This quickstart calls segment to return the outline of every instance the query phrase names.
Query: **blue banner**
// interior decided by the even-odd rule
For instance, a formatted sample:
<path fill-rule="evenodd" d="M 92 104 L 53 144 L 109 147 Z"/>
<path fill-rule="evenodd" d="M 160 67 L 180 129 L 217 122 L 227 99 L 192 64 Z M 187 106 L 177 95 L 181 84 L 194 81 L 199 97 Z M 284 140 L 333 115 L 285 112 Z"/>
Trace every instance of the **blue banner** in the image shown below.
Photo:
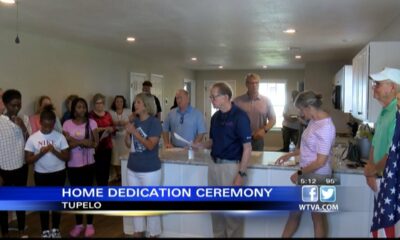
<path fill-rule="evenodd" d="M 38 210 L 79 211 L 86 210 L 90 211 L 94 210 L 147 211 L 176 211 L 199 210 L 203 211 L 258 210 L 298 210 L 298 206 L 302 201 L 302 188 L 297 186 L 287 187 L 266 186 L 244 187 L 178 186 L 134 187 L 136 186 L 124 187 L 0 187 L 0 210 Z"/>
<path fill-rule="evenodd" d="M 152 187 L 147 187 L 0 187 L 0 201 L 8 200 L 41 201 L 269 201 L 296 202 L 301 201 L 301 187 L 276 187 L 272 186 L 264 187 L 203 187 L 199 186 L 195 187 L 179 186 L 160 186 Z"/>

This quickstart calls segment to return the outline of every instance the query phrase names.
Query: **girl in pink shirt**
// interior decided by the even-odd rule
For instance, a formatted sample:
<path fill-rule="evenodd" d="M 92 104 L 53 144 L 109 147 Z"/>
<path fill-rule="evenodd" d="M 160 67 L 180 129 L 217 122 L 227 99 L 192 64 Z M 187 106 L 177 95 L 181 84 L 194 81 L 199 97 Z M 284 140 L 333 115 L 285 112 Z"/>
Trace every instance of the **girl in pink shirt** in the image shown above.
<path fill-rule="evenodd" d="M 98 143 L 97 123 L 93 120 L 89 119 L 89 115 L 87 102 L 82 98 L 77 98 L 73 100 L 71 108 L 72 114 L 72 119 L 66 121 L 63 125 L 63 130 L 71 150 L 70 160 L 68 162 L 67 174 L 71 186 L 93 186 L 95 170 L 94 151 Z M 86 215 L 87 219 L 86 224 L 86 230 L 83 225 L 83 215 L 77 214 L 76 217 L 76 225 L 70 232 L 70 237 L 78 237 L 85 229 L 84 236 L 87 237 L 91 237 L 96 233 L 93 225 L 93 215 Z"/>

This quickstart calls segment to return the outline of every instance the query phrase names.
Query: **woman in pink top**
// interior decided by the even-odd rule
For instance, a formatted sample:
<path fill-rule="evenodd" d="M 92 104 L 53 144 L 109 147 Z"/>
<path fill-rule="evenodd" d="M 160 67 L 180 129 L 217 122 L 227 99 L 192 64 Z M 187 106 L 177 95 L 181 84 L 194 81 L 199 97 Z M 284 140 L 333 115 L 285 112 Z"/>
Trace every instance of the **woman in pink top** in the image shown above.
<path fill-rule="evenodd" d="M 296 185 L 300 174 L 301 175 L 314 174 L 330 176 L 332 174 L 331 163 L 331 150 L 335 140 L 335 136 L 336 132 L 335 127 L 329 114 L 321 109 L 322 101 L 321 102 L 322 95 L 310 91 L 306 91 L 298 95 L 295 101 L 295 105 L 301 112 L 305 119 L 310 121 L 307 127 L 304 131 L 301 137 L 301 144 L 299 149 L 292 153 L 285 154 L 276 161 L 277 164 L 281 164 L 288 160 L 292 156 L 300 155 L 300 169 L 291 175 L 291 181 Z M 314 228 L 314 238 L 326 237 L 328 224 L 325 213 L 319 212 L 311 212 Z M 291 212 L 282 235 L 285 238 L 293 236 L 299 225 L 301 218 L 302 212 Z"/>
<path fill-rule="evenodd" d="M 67 164 L 67 174 L 71 186 L 93 186 L 95 171 L 94 150 L 98 143 L 97 125 L 95 121 L 89 118 L 88 106 L 86 101 L 82 98 L 77 98 L 73 100 L 71 108 L 72 114 L 72 119 L 66 121 L 63 125 L 63 130 L 71 150 L 70 155 L 70 159 Z M 70 237 L 78 237 L 83 231 L 85 229 L 84 237 L 91 237 L 96 233 L 93 224 L 93 215 L 87 215 L 86 230 L 83 225 L 83 216 L 77 213 L 76 218 L 76 225 L 70 232 Z"/>

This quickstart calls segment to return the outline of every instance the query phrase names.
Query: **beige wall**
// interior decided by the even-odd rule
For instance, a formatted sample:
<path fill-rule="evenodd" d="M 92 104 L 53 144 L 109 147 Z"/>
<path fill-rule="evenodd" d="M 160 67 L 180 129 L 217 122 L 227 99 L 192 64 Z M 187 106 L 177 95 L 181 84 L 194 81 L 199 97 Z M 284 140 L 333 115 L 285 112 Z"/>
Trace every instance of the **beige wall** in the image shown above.
<path fill-rule="evenodd" d="M 74 93 L 78 94 L 89 100 L 94 93 L 99 92 L 107 96 L 109 101 L 117 94 L 122 94 L 129 100 L 129 73 L 134 72 L 162 74 L 165 79 L 163 86 L 169 86 L 164 89 L 164 96 L 170 99 L 175 95 L 175 89 L 182 86 L 184 77 L 193 79 L 193 72 L 165 63 L 148 59 L 138 58 L 127 53 L 122 53 L 73 42 L 27 33 L 20 33 L 21 44 L 14 44 L 15 32 L 0 28 L 0 85 L 3 89 L 14 88 L 20 90 L 23 96 L 23 112 L 29 115 L 34 112 L 34 104 L 39 96 L 45 94 L 51 97 L 59 115 L 61 114 L 62 104 L 67 95 Z M 169 102 L 167 107 L 171 106 L 173 102 Z"/>
<path fill-rule="evenodd" d="M 331 99 L 331 95 L 333 88 L 333 79 L 335 75 L 343 66 L 347 64 L 351 64 L 351 60 L 348 62 L 345 61 L 341 62 L 329 62 L 307 63 L 305 69 L 305 80 L 304 84 L 305 90 L 311 90 L 317 93 L 321 93 L 323 96 L 323 109 L 329 112 L 335 125 L 337 133 L 350 133 L 350 128 L 346 125 L 349 120 L 349 114 L 346 114 L 341 111 L 334 109 Z"/>
<path fill-rule="evenodd" d="M 195 78 L 196 82 L 197 94 L 196 100 L 197 106 L 201 111 L 204 111 L 204 102 L 203 98 L 204 94 L 204 80 L 236 80 L 236 96 L 243 94 L 247 91 L 245 84 L 244 78 L 246 74 L 251 72 L 259 74 L 261 77 L 261 79 L 274 80 L 287 80 L 287 88 L 290 94 L 291 90 L 297 89 L 297 83 L 304 80 L 304 70 L 265 70 L 261 71 L 245 70 L 216 70 L 214 71 L 195 71 Z M 266 140 L 265 146 L 269 149 L 280 149 L 283 145 L 281 131 L 274 132 L 269 132 L 266 137 L 265 142 Z"/>
<path fill-rule="evenodd" d="M 378 35 L 374 37 L 371 41 L 400 41 L 400 15 L 398 16 L 396 20 L 392 22 L 389 26 L 382 30 Z"/>

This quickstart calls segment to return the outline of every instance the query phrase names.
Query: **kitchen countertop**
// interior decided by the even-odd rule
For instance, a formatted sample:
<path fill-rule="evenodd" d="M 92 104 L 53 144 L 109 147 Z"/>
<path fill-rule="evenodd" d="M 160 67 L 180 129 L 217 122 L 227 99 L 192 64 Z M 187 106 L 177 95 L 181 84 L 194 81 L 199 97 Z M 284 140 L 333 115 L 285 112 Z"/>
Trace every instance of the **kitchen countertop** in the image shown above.
<path fill-rule="evenodd" d="M 194 151 L 194 159 L 188 160 L 188 152 L 186 149 L 178 148 L 160 149 L 160 158 L 162 162 L 171 163 L 181 164 L 198 165 L 207 165 L 211 161 L 210 152 L 209 150 L 204 150 Z M 298 164 L 295 163 L 295 161 L 289 161 L 282 165 L 274 165 L 276 159 L 286 153 L 282 152 L 278 152 L 270 151 L 258 152 L 252 151 L 251 157 L 248 168 L 253 169 L 272 169 L 289 170 L 293 171 L 299 168 Z M 340 167 L 335 166 L 334 171 L 335 173 L 358 174 L 363 174 L 363 168 L 350 168 L 345 165 L 349 162 L 344 160 Z M 127 159 L 127 157 L 123 157 L 120 159 Z"/>

